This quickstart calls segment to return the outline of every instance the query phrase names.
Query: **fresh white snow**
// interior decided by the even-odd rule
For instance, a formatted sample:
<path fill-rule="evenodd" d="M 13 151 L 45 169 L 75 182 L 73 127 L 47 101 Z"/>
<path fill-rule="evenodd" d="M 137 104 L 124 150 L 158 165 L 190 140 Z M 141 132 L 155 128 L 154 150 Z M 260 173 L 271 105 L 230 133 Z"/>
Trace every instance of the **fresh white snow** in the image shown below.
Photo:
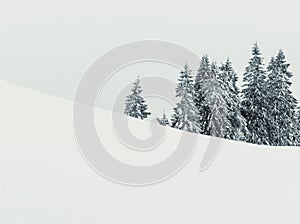
<path fill-rule="evenodd" d="M 199 135 L 198 148 L 189 163 L 178 173 L 170 179 L 156 185 L 145 187 L 128 187 L 109 182 L 91 169 L 79 152 L 74 135 L 72 121 L 72 102 L 1 81 L 0 88 L 1 115 L 0 120 L 0 224 L 12 224 L 16 223 L 29 224 L 101 223 L 110 224 L 120 223 L 143 224 L 165 223 L 214 224 L 226 223 L 235 224 L 271 223 L 273 224 L 292 223 L 298 224 L 300 220 L 299 212 L 300 206 L 300 149 L 295 147 L 274 147 L 260 146 L 224 140 L 219 154 L 211 166 L 203 173 L 198 171 L 200 162 L 209 140 L 208 136 Z M 145 162 L 154 163 L 169 155 L 181 136 L 181 131 L 168 128 L 161 148 L 156 152 L 144 152 L 140 155 L 132 152 L 119 156 L 128 162 Z M 100 138 L 106 139 L 111 147 L 119 148 L 121 144 L 113 136 L 110 119 L 111 113 L 97 108 L 95 118 Z M 138 130 L 141 138 L 149 133 L 149 122 L 130 118 L 132 131 Z M 150 153 L 149 160 L 146 153 Z"/>

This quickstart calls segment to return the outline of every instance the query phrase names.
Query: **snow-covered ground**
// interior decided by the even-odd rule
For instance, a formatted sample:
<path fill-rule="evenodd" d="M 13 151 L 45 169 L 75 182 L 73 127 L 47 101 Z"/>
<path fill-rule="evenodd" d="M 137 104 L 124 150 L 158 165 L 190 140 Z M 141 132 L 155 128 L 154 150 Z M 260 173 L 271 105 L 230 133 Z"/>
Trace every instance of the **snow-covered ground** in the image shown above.
<path fill-rule="evenodd" d="M 0 224 L 9 224 L 18 223 L 27 224 L 106 223 L 156 224 L 160 223 L 217 224 L 223 223 L 238 224 L 269 223 L 276 224 L 300 222 L 300 149 L 291 147 L 274 148 L 257 146 L 224 140 L 220 152 L 212 165 L 204 172 L 199 172 L 199 165 L 209 140 L 208 136 L 199 136 L 197 151 L 186 166 L 178 173 L 171 178 L 159 184 L 145 187 L 132 187 L 120 185 L 111 182 L 96 173 L 86 162 L 79 151 L 74 135 L 72 119 L 73 102 L 0 81 L 0 90 L 1 113 L 0 122 Z M 100 138 L 113 156 L 135 165 L 152 164 L 170 155 L 181 134 L 178 130 L 168 128 L 161 149 L 143 153 L 123 150 L 122 145 L 114 135 L 110 120 L 110 111 L 96 109 L 95 120 Z M 144 138 L 149 131 L 149 123 L 132 119 L 130 125 L 132 131 L 139 134 L 138 138 Z"/>

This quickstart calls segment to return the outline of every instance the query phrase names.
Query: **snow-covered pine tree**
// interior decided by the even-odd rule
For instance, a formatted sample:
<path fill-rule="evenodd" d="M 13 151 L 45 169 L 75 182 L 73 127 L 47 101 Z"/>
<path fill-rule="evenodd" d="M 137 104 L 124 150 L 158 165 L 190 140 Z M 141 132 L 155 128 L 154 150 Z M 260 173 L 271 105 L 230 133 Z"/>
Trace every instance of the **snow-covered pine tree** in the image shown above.
<path fill-rule="evenodd" d="M 158 123 L 161 125 L 165 126 L 169 126 L 169 121 L 164 111 L 162 117 L 163 118 L 157 118 Z"/>
<path fill-rule="evenodd" d="M 289 65 L 286 61 L 284 53 L 281 49 L 277 54 L 276 58 L 272 58 L 267 69 L 268 71 L 267 91 L 268 103 L 269 130 L 269 140 L 271 145 L 278 146 L 290 146 L 295 144 L 295 136 L 297 131 L 296 124 L 294 123 L 296 114 L 297 100 L 294 98 L 290 89 L 291 84 L 290 78 L 292 77 L 292 73 L 288 71 Z"/>
<path fill-rule="evenodd" d="M 201 134 L 205 134 L 204 130 L 208 129 L 207 128 L 207 119 L 209 115 L 209 107 L 207 107 L 204 103 L 205 99 L 204 98 L 204 94 L 203 90 L 204 80 L 211 76 L 211 67 L 208 56 L 204 55 L 201 59 L 199 68 L 196 75 L 195 79 L 194 88 L 194 101 L 199 114 L 199 120 L 197 121 L 201 130 L 200 131 Z"/>
<path fill-rule="evenodd" d="M 171 120 L 172 121 L 171 126 L 178 129 L 187 131 L 192 132 L 199 133 L 200 129 L 197 121 L 199 120 L 198 116 L 198 112 L 193 99 L 193 83 L 192 74 L 190 69 L 187 64 L 184 67 L 183 71 L 180 72 L 178 80 L 178 84 L 176 90 L 176 97 L 180 98 L 179 102 L 174 109 L 174 113 Z"/>
<path fill-rule="evenodd" d="M 247 131 L 245 118 L 241 115 L 240 106 L 240 98 L 239 94 L 240 94 L 239 90 L 237 86 L 238 77 L 233 68 L 231 62 L 228 58 L 224 64 L 221 64 L 219 73 L 218 78 L 221 82 L 221 86 L 224 91 L 224 97 L 226 102 L 228 113 L 228 119 L 230 123 L 230 127 L 228 128 L 227 133 L 225 137 L 230 139 L 235 140 L 245 141 L 247 136 Z"/>
<path fill-rule="evenodd" d="M 124 113 L 129 116 L 136 118 L 142 119 L 142 120 L 148 117 L 151 113 L 147 111 L 148 107 L 144 99 L 141 95 L 142 92 L 139 76 L 136 81 L 133 84 L 133 86 L 131 90 L 131 94 L 127 96 L 125 104 L 125 109 Z"/>
<path fill-rule="evenodd" d="M 294 131 L 292 139 L 292 146 L 300 146 L 300 109 L 298 106 L 296 110 L 295 109 L 295 114 L 293 118 L 293 127 Z"/>
<path fill-rule="evenodd" d="M 299 146 L 300 146 L 300 108 L 298 108 L 298 112 L 297 110 L 295 118 L 294 121 L 294 123 L 296 127 L 296 133 L 294 137 L 295 137 L 294 140 L 294 145 Z"/>
<path fill-rule="evenodd" d="M 228 113 L 227 108 L 226 101 L 224 97 L 225 95 L 224 90 L 221 85 L 220 80 L 216 77 L 219 76 L 218 72 L 218 68 L 216 64 L 212 62 L 211 69 L 211 74 L 203 79 L 203 83 L 204 105 L 209 108 L 209 114 L 205 119 L 207 123 L 204 130 L 204 134 L 211 135 L 211 136 L 220 137 L 224 138 L 226 136 L 227 132 L 230 127 L 230 123 L 228 120 Z"/>
<path fill-rule="evenodd" d="M 170 126 L 174 128 L 178 128 L 176 127 L 178 123 L 179 123 L 181 119 L 181 115 L 178 109 L 177 108 L 176 106 L 174 109 L 173 107 L 174 112 L 171 117 L 171 119 Z"/>
<path fill-rule="evenodd" d="M 252 57 L 249 62 L 248 66 L 246 67 L 243 80 L 244 82 L 242 93 L 241 110 L 242 114 L 246 120 L 247 128 L 249 132 L 248 142 L 256 144 L 269 144 L 268 133 L 268 123 L 266 91 L 266 72 L 264 68 L 263 59 L 257 43 L 255 43 L 252 49 Z"/>

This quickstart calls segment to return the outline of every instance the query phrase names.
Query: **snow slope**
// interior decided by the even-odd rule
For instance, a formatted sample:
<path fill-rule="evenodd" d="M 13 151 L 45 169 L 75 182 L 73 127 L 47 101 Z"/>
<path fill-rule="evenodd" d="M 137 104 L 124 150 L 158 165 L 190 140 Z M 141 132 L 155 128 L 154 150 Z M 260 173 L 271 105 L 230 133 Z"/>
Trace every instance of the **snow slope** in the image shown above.
<path fill-rule="evenodd" d="M 221 150 L 213 164 L 204 172 L 198 172 L 201 159 L 209 139 L 207 136 L 199 136 L 198 148 L 190 161 L 181 171 L 171 178 L 159 184 L 145 187 L 129 187 L 110 182 L 99 175 L 86 163 L 78 149 L 74 135 L 72 120 L 73 102 L 38 92 L 32 91 L 6 82 L 0 81 L 0 100 L 1 104 L 0 129 L 0 223 L 44 224 L 87 223 L 121 223 L 142 224 L 167 223 L 210 224 L 223 223 L 238 224 L 269 223 L 276 224 L 300 222 L 300 150 L 296 148 L 280 148 L 264 147 L 229 141 L 223 141 Z M 122 149 L 111 149 L 112 155 L 131 164 L 154 163 L 171 154 L 181 132 L 168 128 L 163 144 L 165 150 L 144 153 L 132 152 L 125 153 Z M 113 135 L 109 120 L 110 112 L 97 109 L 95 119 L 99 135 L 108 146 L 122 146 Z M 131 130 L 137 131 L 142 139 L 149 131 L 147 122 L 132 119 L 130 123 Z M 103 126 L 106 126 L 105 132 L 101 132 Z"/>

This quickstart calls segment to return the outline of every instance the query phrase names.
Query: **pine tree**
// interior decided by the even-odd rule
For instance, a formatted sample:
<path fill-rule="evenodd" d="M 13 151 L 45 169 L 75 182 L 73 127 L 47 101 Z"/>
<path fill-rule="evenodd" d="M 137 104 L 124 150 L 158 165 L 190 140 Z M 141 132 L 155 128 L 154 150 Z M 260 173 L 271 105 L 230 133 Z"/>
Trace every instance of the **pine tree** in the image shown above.
<path fill-rule="evenodd" d="M 178 80 L 179 81 L 176 90 L 176 97 L 180 98 L 179 102 L 174 109 L 174 113 L 171 120 L 172 122 L 171 126 L 178 129 L 187 131 L 192 132 L 199 133 L 200 129 L 198 123 L 197 124 L 198 118 L 198 113 L 197 109 L 193 100 L 193 83 L 191 71 L 187 64 L 184 67 L 183 71 L 181 71 Z"/>
<path fill-rule="evenodd" d="M 239 140 L 243 141 L 246 140 L 247 134 L 246 122 L 244 118 L 241 114 L 240 107 L 240 103 L 239 90 L 237 86 L 238 77 L 233 68 L 231 62 L 228 58 L 225 63 L 220 66 L 220 72 L 218 77 L 221 82 L 221 86 L 224 91 L 224 96 L 228 112 L 228 119 L 230 123 L 230 127 L 228 129 L 225 137 L 234 140 Z"/>
<path fill-rule="evenodd" d="M 136 81 L 133 83 L 133 87 L 131 90 L 131 94 L 127 96 L 125 104 L 125 109 L 124 113 L 129 116 L 136 118 L 142 119 L 142 120 L 148 117 L 151 113 L 147 111 L 148 107 L 144 99 L 141 95 L 142 92 L 139 76 Z"/>
<path fill-rule="evenodd" d="M 169 121 L 164 111 L 162 117 L 163 118 L 157 118 L 158 123 L 161 125 L 165 126 L 169 126 Z"/>
<path fill-rule="evenodd" d="M 217 137 L 225 137 L 229 128 L 230 128 L 230 124 L 227 118 L 228 116 L 228 112 L 225 98 L 224 97 L 225 93 L 220 82 L 217 78 L 219 72 L 217 66 L 214 62 L 211 66 L 211 74 L 203 80 L 203 84 L 204 104 L 209 110 L 208 116 L 205 118 L 207 125 L 205 126 L 204 133 L 205 134 Z"/>
<path fill-rule="evenodd" d="M 289 65 L 286 61 L 284 53 L 281 49 L 277 54 L 276 58 L 272 58 L 267 69 L 268 71 L 267 91 L 268 103 L 269 130 L 269 136 L 270 144 L 276 146 L 286 146 L 293 145 L 295 140 L 293 135 L 296 135 L 297 129 L 294 123 L 297 104 L 297 100 L 293 97 L 290 89 L 291 83 L 290 78 L 292 77 L 292 73 L 288 71 Z"/>
<path fill-rule="evenodd" d="M 179 109 L 177 108 L 178 106 L 174 108 L 173 107 L 174 112 L 171 117 L 171 127 L 176 128 L 178 128 L 177 123 L 178 125 L 180 121 L 182 116 L 181 115 Z"/>
<path fill-rule="evenodd" d="M 197 74 L 195 78 L 194 91 L 194 102 L 199 114 L 198 118 L 199 120 L 197 121 L 199 125 L 201 134 L 206 134 L 204 130 L 208 130 L 207 129 L 208 122 L 207 119 L 209 115 L 209 108 L 205 103 L 204 94 L 203 90 L 204 80 L 211 76 L 211 66 L 207 55 L 204 55 L 201 59 L 199 69 L 198 68 Z"/>
<path fill-rule="evenodd" d="M 244 83 L 242 92 L 243 98 L 241 104 L 241 111 L 246 120 L 247 128 L 250 131 L 248 140 L 250 143 L 261 144 L 269 144 L 268 133 L 268 125 L 266 91 L 266 73 L 263 67 L 264 66 L 263 61 L 257 42 L 252 49 L 252 57 L 249 62 L 248 66 L 246 68 L 243 79 Z"/>
<path fill-rule="evenodd" d="M 295 118 L 294 121 L 294 123 L 296 128 L 296 132 L 294 136 L 294 145 L 296 146 L 300 146 L 300 108 L 298 108 L 298 112 L 297 110 Z"/>
<path fill-rule="evenodd" d="M 293 138 L 292 145 L 293 146 L 300 146 L 300 109 L 298 106 L 297 109 L 295 111 L 293 121 L 293 135 L 292 140 Z"/>

